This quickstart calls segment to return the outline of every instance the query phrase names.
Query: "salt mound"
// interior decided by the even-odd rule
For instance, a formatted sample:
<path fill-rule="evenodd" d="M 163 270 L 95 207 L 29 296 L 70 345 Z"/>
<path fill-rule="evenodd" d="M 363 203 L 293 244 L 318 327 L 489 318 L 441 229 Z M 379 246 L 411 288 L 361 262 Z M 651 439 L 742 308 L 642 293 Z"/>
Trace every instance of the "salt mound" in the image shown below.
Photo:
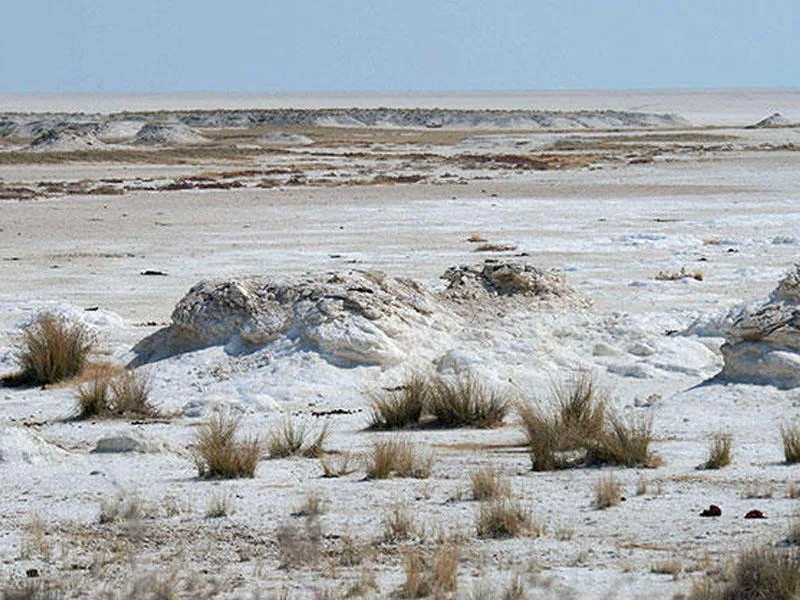
<path fill-rule="evenodd" d="M 418 329 L 431 323 L 431 316 L 436 308 L 436 299 L 422 285 L 412 280 L 390 279 L 381 273 L 355 271 L 342 274 L 288 278 L 283 280 L 252 278 L 222 281 L 203 281 L 191 288 L 172 312 L 172 325 L 142 341 L 134 350 L 138 364 L 167 357 L 172 354 L 213 345 L 225 345 L 228 351 L 235 353 L 262 346 L 285 336 L 303 348 L 317 352 L 331 363 L 344 366 L 392 364 L 404 358 Z"/>
<path fill-rule="evenodd" d="M 31 430 L 18 426 L 0 424 L 0 465 L 7 464 L 11 465 L 20 464 L 41 464 L 55 462 L 68 454 L 64 451 L 47 442 Z"/>
<path fill-rule="evenodd" d="M 37 136 L 30 144 L 29 150 L 34 151 L 75 151 L 91 149 L 103 149 L 105 146 L 96 136 L 95 132 L 88 128 L 75 125 L 71 125 L 46 131 Z"/>
<path fill-rule="evenodd" d="M 727 381 L 771 385 L 783 389 L 800 387 L 800 263 L 778 284 L 765 303 L 743 307 L 738 317 L 731 326 L 721 350 L 724 358 L 724 368 L 716 378 Z"/>
<path fill-rule="evenodd" d="M 285 132 L 269 132 L 258 139 L 258 143 L 268 145 L 304 145 L 313 144 L 314 140 L 307 136 Z"/>
<path fill-rule="evenodd" d="M 167 122 L 151 122 L 145 124 L 140 128 L 133 141 L 134 144 L 143 145 L 166 144 L 193 144 L 208 141 L 195 130 L 181 123 Z"/>
<path fill-rule="evenodd" d="M 541 269 L 524 263 L 487 261 L 483 264 L 453 267 L 447 270 L 441 277 L 449 283 L 443 294 L 448 299 L 460 301 L 481 301 L 489 297 L 521 296 L 525 298 L 546 301 L 565 301 L 569 303 L 585 305 L 589 302 L 567 285 L 565 276 L 558 271 Z"/>
<path fill-rule="evenodd" d="M 759 128 L 778 127 L 782 126 L 791 125 L 791 121 L 779 113 L 776 112 L 755 124 L 750 126 L 749 128 Z"/>

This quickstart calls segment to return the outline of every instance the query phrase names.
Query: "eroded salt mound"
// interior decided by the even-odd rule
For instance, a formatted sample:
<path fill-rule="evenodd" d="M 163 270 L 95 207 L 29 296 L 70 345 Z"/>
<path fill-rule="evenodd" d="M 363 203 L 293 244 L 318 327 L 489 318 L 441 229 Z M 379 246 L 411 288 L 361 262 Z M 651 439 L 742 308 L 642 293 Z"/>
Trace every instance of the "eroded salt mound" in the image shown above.
<path fill-rule="evenodd" d="M 538 268 L 521 262 L 495 262 L 487 261 L 483 264 L 453 267 L 447 270 L 441 277 L 449 283 L 443 294 L 446 298 L 460 302 L 469 301 L 482 301 L 489 297 L 497 297 L 520 296 L 525 299 L 533 299 L 539 301 L 556 301 L 579 305 L 587 305 L 588 301 L 568 286 L 564 274 L 558 271 Z"/>
<path fill-rule="evenodd" d="M 222 345 L 229 354 L 240 354 L 280 341 L 282 351 L 314 351 L 330 363 L 339 366 L 396 364 L 448 332 L 463 326 L 460 320 L 465 309 L 471 314 L 492 302 L 514 302 L 518 309 L 543 309 L 555 304 L 572 306 L 588 304 L 584 298 L 567 286 L 563 274 L 518 263 L 488 263 L 484 265 L 450 268 L 443 277 L 450 282 L 446 290 L 438 294 L 415 280 L 387 277 L 384 273 L 361 271 L 271 279 L 260 277 L 199 282 L 179 301 L 171 316 L 172 324 L 141 341 L 133 350 L 136 356 L 130 365 L 137 366 L 185 352 Z"/>
<path fill-rule="evenodd" d="M 105 144 L 99 140 L 93 130 L 84 127 L 73 125 L 63 127 L 46 131 L 37 136 L 31 143 L 29 147 L 30 151 L 75 151 L 91 149 L 101 149 L 105 147 Z"/>
<path fill-rule="evenodd" d="M 189 350 L 214 345 L 223 345 L 233 353 L 265 345 L 284 336 L 302 348 L 317 352 L 331 363 L 346 366 L 358 364 L 392 364 L 403 359 L 419 331 L 432 323 L 432 315 L 436 310 L 436 298 L 418 282 L 402 279 L 391 279 L 378 272 L 354 272 L 340 274 L 288 278 L 281 280 L 254 278 L 220 281 L 203 281 L 194 286 L 176 306 L 172 314 L 172 325 L 142 342 L 134 349 L 139 364 Z"/>
<path fill-rule="evenodd" d="M 790 120 L 779 113 L 776 112 L 769 116 L 754 124 L 749 127 L 752 128 L 758 128 L 779 127 L 788 125 L 792 124 Z"/>
<path fill-rule="evenodd" d="M 208 141 L 195 130 L 185 124 L 174 122 L 150 122 L 142 126 L 137 133 L 133 141 L 134 144 L 141 145 L 172 144 L 193 144 Z"/>
<path fill-rule="evenodd" d="M 258 139 L 258 143 L 265 145 L 306 145 L 313 144 L 314 140 L 308 136 L 286 132 L 270 132 L 262 136 Z"/>
<path fill-rule="evenodd" d="M 0 424 L 0 467 L 4 464 L 16 465 L 33 464 L 43 464 L 56 462 L 68 455 L 65 451 L 46 441 L 33 431 L 19 426 Z"/>
<path fill-rule="evenodd" d="M 724 358 L 724 366 L 717 378 L 727 381 L 771 385 L 783 389 L 800 387 L 800 263 L 778 284 L 765 303 L 754 305 L 746 305 L 731 326 L 721 350 Z"/>

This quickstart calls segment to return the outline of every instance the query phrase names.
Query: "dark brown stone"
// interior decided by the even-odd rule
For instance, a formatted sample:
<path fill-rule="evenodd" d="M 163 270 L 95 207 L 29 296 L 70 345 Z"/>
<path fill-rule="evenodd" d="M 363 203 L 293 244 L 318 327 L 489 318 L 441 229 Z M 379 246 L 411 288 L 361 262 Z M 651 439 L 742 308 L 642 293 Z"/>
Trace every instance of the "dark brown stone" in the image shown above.
<path fill-rule="evenodd" d="M 717 517 L 722 515 L 721 507 L 711 504 L 708 509 L 703 510 L 700 514 L 701 517 Z"/>
<path fill-rule="evenodd" d="M 760 510 L 754 509 L 748 512 L 744 517 L 746 519 L 765 519 L 767 518 Z"/>

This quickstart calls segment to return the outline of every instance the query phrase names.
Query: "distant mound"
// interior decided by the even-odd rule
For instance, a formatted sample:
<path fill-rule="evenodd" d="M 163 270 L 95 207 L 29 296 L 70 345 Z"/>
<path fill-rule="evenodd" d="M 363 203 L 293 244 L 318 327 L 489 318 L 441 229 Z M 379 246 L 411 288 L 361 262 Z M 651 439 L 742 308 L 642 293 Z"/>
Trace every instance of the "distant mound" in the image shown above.
<path fill-rule="evenodd" d="M 221 345 L 231 354 L 247 352 L 274 342 L 287 342 L 298 350 L 315 352 L 332 364 L 342 366 L 398 364 L 414 351 L 449 328 L 459 329 L 458 315 L 466 309 L 480 311 L 491 295 L 500 303 L 511 298 L 529 307 L 546 308 L 544 301 L 570 303 L 581 298 L 567 286 L 562 274 L 517 263 L 499 263 L 477 267 L 459 267 L 448 270 L 444 277 L 450 281 L 448 289 L 438 294 L 415 280 L 388 277 L 382 273 L 360 271 L 278 278 L 251 277 L 240 279 L 199 282 L 179 301 L 172 314 L 172 324 L 141 341 L 133 350 L 137 357 L 132 364 L 139 365 L 210 346 Z"/>
<path fill-rule="evenodd" d="M 743 307 L 730 327 L 721 350 L 724 358 L 724 368 L 716 378 L 726 381 L 771 385 L 783 389 L 800 387 L 800 263 L 779 283 L 766 302 L 754 306 L 750 305 Z"/>
<path fill-rule="evenodd" d="M 265 145 L 306 145 L 313 144 L 314 140 L 310 137 L 298 134 L 294 134 L 287 132 L 282 132 L 270 132 L 262 136 L 258 139 L 258 143 Z"/>
<path fill-rule="evenodd" d="M 131 143 L 138 145 L 149 145 L 196 144 L 205 142 L 208 140 L 200 134 L 194 129 L 182 123 L 168 122 L 150 122 L 142 126 Z"/>
<path fill-rule="evenodd" d="M 97 138 L 93 128 L 89 128 L 77 125 L 69 125 L 64 127 L 46 131 L 35 138 L 29 146 L 29 150 L 34 151 L 76 151 L 92 149 L 100 149 L 105 148 L 105 144 Z"/>
<path fill-rule="evenodd" d="M 791 125 L 793 124 L 790 120 L 777 112 L 748 127 L 749 128 L 758 128 L 781 127 Z"/>

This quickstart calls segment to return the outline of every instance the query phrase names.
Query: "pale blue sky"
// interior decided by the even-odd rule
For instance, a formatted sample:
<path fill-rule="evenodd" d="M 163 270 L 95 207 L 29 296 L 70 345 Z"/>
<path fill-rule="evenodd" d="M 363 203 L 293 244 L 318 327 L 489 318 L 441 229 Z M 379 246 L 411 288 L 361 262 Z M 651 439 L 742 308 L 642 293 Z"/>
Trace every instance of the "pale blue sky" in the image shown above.
<path fill-rule="evenodd" d="M 426 91 L 745 87 L 800 87 L 800 0 L 527 0 L 261 0 L 0 0 L 0 14 L 4 23 L 0 44 L 0 92 L 227 92 Z"/>

